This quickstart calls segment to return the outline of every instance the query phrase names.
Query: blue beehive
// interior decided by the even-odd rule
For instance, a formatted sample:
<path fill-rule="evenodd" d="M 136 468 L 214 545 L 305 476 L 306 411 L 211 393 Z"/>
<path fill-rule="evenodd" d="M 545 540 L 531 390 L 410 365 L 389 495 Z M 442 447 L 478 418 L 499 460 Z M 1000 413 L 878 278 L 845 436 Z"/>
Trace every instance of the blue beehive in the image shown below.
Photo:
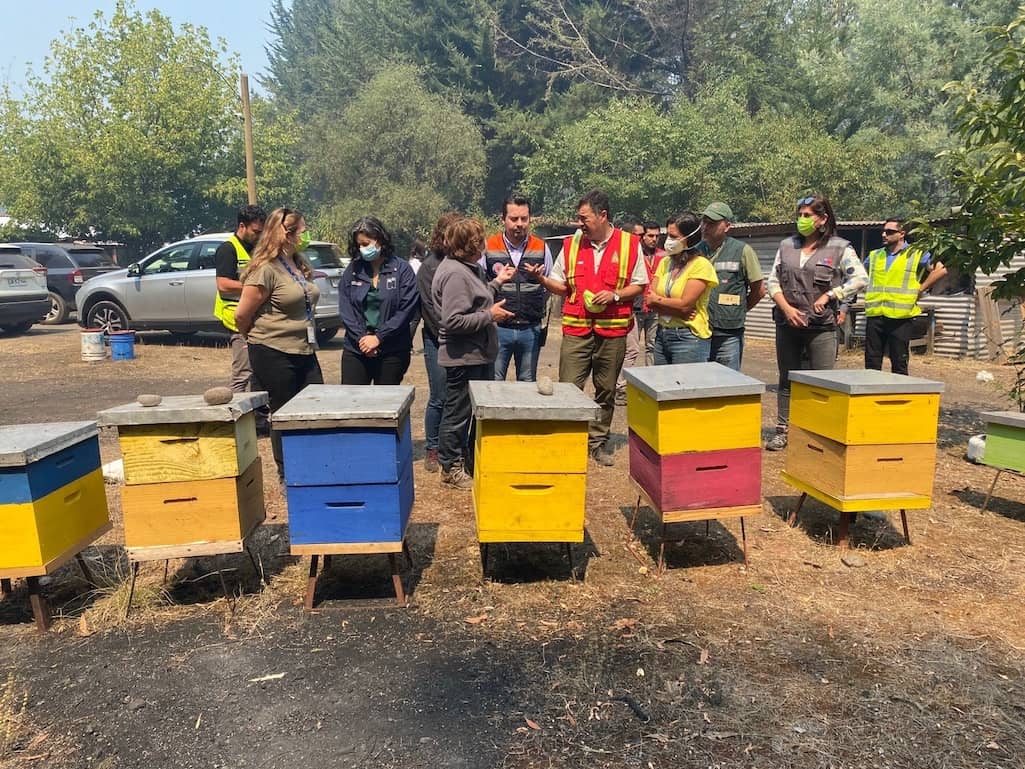
<path fill-rule="evenodd" d="M 413 504 L 412 444 L 409 413 L 415 390 L 407 386 L 344 386 L 314 385 L 308 387 L 272 416 L 275 429 L 281 431 L 292 554 L 324 554 L 354 552 L 346 545 L 360 545 L 360 552 L 392 552 L 400 549 Z"/>

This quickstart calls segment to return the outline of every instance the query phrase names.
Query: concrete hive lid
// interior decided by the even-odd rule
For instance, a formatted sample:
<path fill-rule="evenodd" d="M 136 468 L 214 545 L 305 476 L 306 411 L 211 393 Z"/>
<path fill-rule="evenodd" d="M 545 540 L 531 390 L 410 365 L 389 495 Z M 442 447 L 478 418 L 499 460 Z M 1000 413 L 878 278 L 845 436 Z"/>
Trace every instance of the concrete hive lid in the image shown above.
<path fill-rule="evenodd" d="M 1010 411 L 1002 411 L 1000 412 L 983 412 L 981 416 L 985 422 L 1025 429 L 1025 413 Z"/>
<path fill-rule="evenodd" d="M 942 393 L 945 387 L 944 383 L 936 381 L 875 370 L 854 369 L 795 371 L 790 374 L 789 380 L 851 395 L 914 394 Z"/>
<path fill-rule="evenodd" d="M 80 421 L 0 426 L 0 467 L 22 467 L 37 461 L 99 434 L 96 421 Z"/>
<path fill-rule="evenodd" d="M 333 423 L 338 425 L 371 421 L 396 425 L 407 416 L 415 396 L 415 390 L 412 386 L 398 385 L 391 386 L 377 385 L 364 386 L 344 385 L 310 385 L 272 415 L 272 422 L 276 428 L 293 430 L 316 426 L 325 427 Z"/>
<path fill-rule="evenodd" d="M 97 416 L 100 426 L 132 426 L 202 422 L 233 422 L 255 409 L 268 403 L 267 392 L 235 393 L 231 402 L 220 405 L 208 405 L 202 395 L 172 396 L 163 397 L 161 402 L 158 406 L 147 407 L 134 402 L 115 407 L 99 412 Z"/>
<path fill-rule="evenodd" d="M 526 382 L 470 381 L 469 389 L 474 418 L 489 420 L 521 421 L 589 421 L 599 417 L 599 407 L 571 383 L 554 383 L 553 395 L 543 395 L 538 392 L 536 383 Z"/>
<path fill-rule="evenodd" d="M 765 383 L 714 362 L 629 368 L 623 371 L 627 381 L 658 402 L 666 401 L 757 395 L 764 393 Z"/>

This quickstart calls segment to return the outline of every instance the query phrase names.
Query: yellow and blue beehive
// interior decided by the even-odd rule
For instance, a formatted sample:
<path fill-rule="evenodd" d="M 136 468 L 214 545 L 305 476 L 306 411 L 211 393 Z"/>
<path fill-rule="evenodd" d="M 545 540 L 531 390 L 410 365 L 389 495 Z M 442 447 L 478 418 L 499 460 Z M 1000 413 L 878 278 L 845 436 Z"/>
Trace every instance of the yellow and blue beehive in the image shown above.
<path fill-rule="evenodd" d="M 473 494 L 479 542 L 583 542 L 584 530 L 589 421 L 598 417 L 598 406 L 572 384 L 556 383 L 552 395 L 541 395 L 534 383 L 473 381 L 469 387 L 476 428 Z"/>
<path fill-rule="evenodd" d="M 110 529 L 108 511 L 100 461 L 97 426 L 95 421 L 0 426 L 0 578 L 17 578 L 49 574 Z"/>
<path fill-rule="evenodd" d="M 930 507 L 934 479 L 939 403 L 944 383 L 873 370 L 792 371 L 790 423 L 784 478 L 800 489 L 840 511 L 849 512 L 884 509 L 917 509 Z"/>
<path fill-rule="evenodd" d="M 242 551 L 245 538 L 265 519 L 261 461 L 258 457 L 254 410 L 267 403 L 267 393 L 236 393 L 229 404 L 209 405 L 201 396 L 166 396 L 158 406 L 146 407 L 134 402 L 98 413 L 100 425 L 117 426 L 125 470 L 125 484 L 122 495 L 125 545 L 131 560 L 147 560 Z"/>

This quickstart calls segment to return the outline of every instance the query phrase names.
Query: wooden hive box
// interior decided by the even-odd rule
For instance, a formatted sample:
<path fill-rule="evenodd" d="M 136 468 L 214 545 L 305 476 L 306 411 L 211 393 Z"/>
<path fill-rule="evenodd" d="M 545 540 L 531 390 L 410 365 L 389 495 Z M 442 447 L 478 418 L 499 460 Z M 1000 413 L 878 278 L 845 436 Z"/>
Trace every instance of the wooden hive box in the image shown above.
<path fill-rule="evenodd" d="M 716 363 L 697 363 L 624 369 L 627 382 L 627 418 L 629 429 L 661 456 L 696 451 L 711 451 L 754 448 L 761 444 L 761 395 L 765 388 L 763 383 Z"/>
<path fill-rule="evenodd" d="M 791 373 L 791 395 L 790 424 L 846 445 L 936 443 L 939 403 L 944 384 L 936 381 L 872 370 L 837 369 L 820 371 L 796 371 Z"/>
<path fill-rule="evenodd" d="M 126 484 L 122 493 L 125 545 L 131 560 L 146 560 L 240 552 L 247 537 L 265 518 L 261 459 L 257 454 L 254 410 L 267 403 L 267 393 L 236 393 L 230 403 L 210 406 L 201 396 L 166 396 L 158 406 L 146 408 L 134 402 L 99 412 L 100 425 L 117 426 L 126 472 Z"/>
<path fill-rule="evenodd" d="M 982 462 L 994 467 L 1025 473 L 1025 414 L 1019 412 L 1005 411 L 983 413 L 982 418 L 987 422 L 987 433 L 985 450 Z"/>
<path fill-rule="evenodd" d="M 551 396 L 539 394 L 535 383 L 474 381 L 469 386 L 476 428 L 473 496 L 479 541 L 483 543 L 502 542 L 583 542 L 585 517 L 588 425 L 598 414 L 598 407 L 571 383 L 557 383 Z"/>
<path fill-rule="evenodd" d="M 414 502 L 410 413 L 415 390 L 408 386 L 349 386 L 310 385 L 272 416 L 275 429 L 281 431 L 292 554 L 325 554 L 351 552 L 394 552 L 401 547 Z"/>
<path fill-rule="evenodd" d="M 54 571 L 110 529 L 110 525 L 100 462 L 97 425 L 94 421 L 0 426 L 0 576 L 6 579 L 46 575 Z"/>

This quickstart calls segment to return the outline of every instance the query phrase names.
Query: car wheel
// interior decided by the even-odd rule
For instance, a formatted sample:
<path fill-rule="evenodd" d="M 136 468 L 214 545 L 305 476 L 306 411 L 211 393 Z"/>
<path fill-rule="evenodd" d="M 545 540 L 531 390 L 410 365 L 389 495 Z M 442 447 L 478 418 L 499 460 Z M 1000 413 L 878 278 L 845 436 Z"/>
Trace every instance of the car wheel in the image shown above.
<path fill-rule="evenodd" d="M 318 344 L 323 344 L 333 339 L 338 334 L 338 327 L 327 328 L 326 329 L 318 328 L 316 332 L 316 337 Z"/>
<path fill-rule="evenodd" d="M 106 333 L 128 330 L 130 318 L 120 305 L 113 301 L 105 300 L 96 303 L 88 310 L 86 321 L 88 328 L 101 329 Z"/>
<path fill-rule="evenodd" d="M 49 294 L 51 305 L 51 310 L 40 322 L 48 325 L 55 325 L 64 323 L 67 319 L 69 314 L 69 310 L 66 301 L 57 293 L 52 290 Z"/>
<path fill-rule="evenodd" d="M 26 321 L 16 324 L 5 325 L 0 328 L 4 333 L 13 334 L 19 334 L 27 332 L 32 326 L 34 322 L 32 321 Z"/>

